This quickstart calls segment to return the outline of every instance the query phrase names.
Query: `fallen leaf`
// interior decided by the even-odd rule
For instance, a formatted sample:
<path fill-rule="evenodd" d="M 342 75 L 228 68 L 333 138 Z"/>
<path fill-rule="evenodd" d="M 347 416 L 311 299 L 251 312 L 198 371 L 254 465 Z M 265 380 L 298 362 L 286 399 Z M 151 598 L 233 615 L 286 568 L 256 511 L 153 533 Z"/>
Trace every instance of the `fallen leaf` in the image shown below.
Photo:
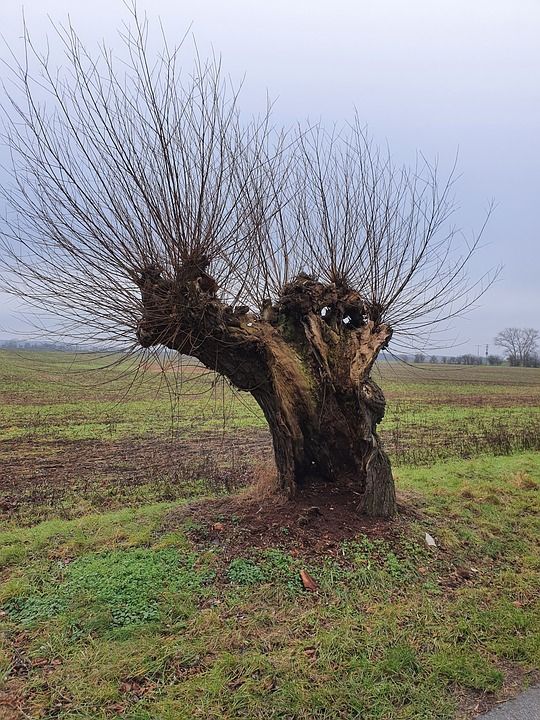
<path fill-rule="evenodd" d="M 318 589 L 318 586 L 314 579 L 312 578 L 306 570 L 301 570 L 300 575 L 303 585 L 306 590 L 315 591 Z"/>

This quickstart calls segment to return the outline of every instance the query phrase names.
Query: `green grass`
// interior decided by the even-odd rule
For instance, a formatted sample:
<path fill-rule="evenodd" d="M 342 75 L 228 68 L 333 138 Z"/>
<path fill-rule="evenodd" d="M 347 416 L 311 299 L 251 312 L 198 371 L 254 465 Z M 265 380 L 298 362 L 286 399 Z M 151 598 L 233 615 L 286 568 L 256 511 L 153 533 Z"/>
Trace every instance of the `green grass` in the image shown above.
<path fill-rule="evenodd" d="M 179 433 L 184 434 L 218 429 L 265 428 L 265 422 L 261 411 L 248 393 L 238 393 L 215 379 L 213 375 L 188 367 L 179 378 L 171 369 L 163 379 L 156 366 L 148 366 L 145 373 L 137 373 L 134 365 L 126 361 L 114 363 L 112 356 L 73 355 L 66 353 L 43 353 L 0 351 L 0 440 L 32 439 L 37 442 L 54 438 L 77 441 L 94 439 L 104 441 Z M 525 368 L 449 366 L 415 366 L 381 363 L 375 376 L 387 395 L 388 407 L 381 431 L 392 447 L 397 431 L 417 448 L 425 445 L 425 435 L 429 428 L 433 433 L 433 445 L 449 445 L 445 455 L 457 454 L 456 433 L 497 424 L 515 432 L 532 424 L 540 425 L 540 370 Z"/>
<path fill-rule="evenodd" d="M 172 369 L 163 377 L 158 366 L 149 366 L 140 374 L 131 362 L 115 360 L 112 356 L 74 355 L 63 353 L 16 352 L 0 350 L 0 441 L 29 438 L 38 441 L 52 438 L 72 440 L 111 440 L 225 428 L 264 427 L 264 419 L 256 404 L 247 393 L 240 396 L 209 373 L 190 367 L 179 378 Z"/>
<path fill-rule="evenodd" d="M 292 556 L 281 548 L 247 551 L 243 557 L 229 557 L 219 545 L 198 540 L 193 522 L 172 528 L 168 519 L 171 503 L 62 521 L 58 520 L 0 533 L 2 584 L 0 598 L 4 646 L 1 662 L 4 692 L 19 691 L 26 714 L 31 718 L 173 720 L 184 718 L 298 718 L 361 718 L 365 720 L 448 719 L 457 717 L 459 696 L 500 692 L 508 672 L 526 672 L 540 664 L 540 534 L 539 519 L 540 455 L 533 453 L 505 457 L 455 461 L 426 468 L 402 467 L 397 474 L 398 484 L 419 511 L 394 543 L 362 535 L 342 544 L 340 552 L 324 557 Z M 315 594 L 303 590 L 298 574 L 306 568 L 320 586 Z M 436 538 L 438 549 L 428 551 L 423 541 L 426 530 Z M 456 581 L 455 567 L 470 569 L 470 577 Z"/>
<path fill-rule="evenodd" d="M 251 397 L 216 384 L 213 376 L 191 369 L 184 374 L 181 387 L 169 371 L 166 384 L 154 366 L 140 379 L 126 361 L 110 368 L 110 359 L 57 353 L 0 353 L 0 457 L 5 507 L 0 533 L 0 713 L 21 707 L 21 717 L 67 720 L 172 720 L 249 718 L 255 720 L 455 720 L 482 697 L 499 698 L 514 677 L 525 685 L 529 672 L 540 666 L 540 454 L 523 450 L 538 448 L 540 413 L 540 371 L 515 368 L 381 366 L 378 379 L 389 400 L 382 432 L 392 457 L 398 487 L 410 512 L 404 516 L 396 542 L 360 534 L 329 554 L 301 556 L 284 545 L 232 555 L 224 545 L 205 540 L 196 520 L 171 523 L 171 511 L 190 498 L 224 492 L 214 476 L 217 465 L 175 457 L 173 469 L 163 439 L 172 435 L 202 447 L 203 434 L 239 428 L 248 438 L 266 425 Z M 319 585 L 316 593 L 304 591 L 299 571 L 306 569 Z M 423 542 L 426 531 L 436 538 L 437 548 L 430 551 Z M 131 453 L 143 446 L 148 449 L 130 464 Z"/>

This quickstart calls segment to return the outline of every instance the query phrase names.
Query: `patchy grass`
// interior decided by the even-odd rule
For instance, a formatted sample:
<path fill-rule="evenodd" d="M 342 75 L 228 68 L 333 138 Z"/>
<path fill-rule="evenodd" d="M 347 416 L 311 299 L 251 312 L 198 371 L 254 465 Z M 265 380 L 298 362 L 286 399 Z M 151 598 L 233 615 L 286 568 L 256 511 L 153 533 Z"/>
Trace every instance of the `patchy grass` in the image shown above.
<path fill-rule="evenodd" d="M 0 717 L 75 720 L 279 719 L 446 720 L 470 716 L 528 683 L 540 665 L 540 537 L 539 516 L 540 456 L 533 451 L 540 441 L 540 371 L 534 369 L 381 365 L 379 381 L 389 398 L 382 432 L 393 461 L 404 513 L 392 524 L 348 524 L 348 532 L 328 540 L 322 518 L 295 520 L 291 511 L 278 513 L 270 527 L 268 502 L 258 516 L 254 535 L 243 533 L 242 515 L 218 510 L 229 507 L 225 494 L 251 481 L 252 466 L 266 462 L 271 452 L 263 418 L 249 395 L 235 394 L 197 367 L 176 378 L 169 370 L 164 379 L 152 365 L 142 377 L 126 362 L 111 367 L 111 359 L 55 353 L 0 353 L 0 625 Z M 181 511 L 187 499 L 213 497 L 200 513 Z M 316 581 L 317 591 L 306 592 L 299 575 L 303 569 Z M 435 551 L 424 546 L 425 532 L 437 539 Z"/>
<path fill-rule="evenodd" d="M 25 524 L 56 517 L 70 518 L 92 512 L 173 500 L 227 490 L 239 484 L 233 478 L 249 475 L 248 465 L 257 466 L 272 460 L 271 440 L 261 413 L 248 393 L 236 393 L 199 367 L 185 367 L 179 376 L 169 366 L 164 376 L 154 363 L 141 374 L 133 364 L 109 356 L 0 351 L 0 523 Z M 503 455 L 540 448 L 540 370 L 502 367 L 416 366 L 380 363 L 377 379 L 388 397 L 388 409 L 380 430 L 394 466 L 429 464 L 448 458 Z"/>
<path fill-rule="evenodd" d="M 235 428 L 264 426 L 264 418 L 250 395 L 244 394 L 241 403 L 230 387 L 199 367 L 188 366 L 178 373 L 178 368 L 168 367 L 164 375 L 154 364 L 141 369 L 135 365 L 112 356 L 74 355 L 67 353 L 14 352 L 0 350 L 0 442 L 18 439 L 32 439 L 35 443 L 52 439 L 77 441 L 86 440 L 114 441 L 121 439 Z"/>
<path fill-rule="evenodd" d="M 393 527 L 391 540 L 372 529 L 317 553 L 295 552 L 287 538 L 270 548 L 247 547 L 242 555 L 230 556 L 228 539 L 239 519 L 216 516 L 216 532 L 207 535 L 196 517 L 185 517 L 175 526 L 170 519 L 183 517 L 168 503 L 45 523 L 0 533 L 2 586 L 0 597 L 3 638 L 0 696 L 9 717 L 152 720 L 258 718 L 398 720 L 472 717 L 476 709 L 505 695 L 510 685 L 523 684 L 540 662 L 540 534 L 539 519 L 540 455 L 532 454 L 458 461 L 423 468 L 401 467 L 397 473 L 403 504 L 410 509 Z M 319 586 L 316 592 L 305 591 L 300 580 L 300 570 L 307 570 Z M 425 531 L 433 535 L 438 547 L 431 551 L 424 544 Z"/>
<path fill-rule="evenodd" d="M 261 411 L 248 393 L 238 393 L 199 367 L 187 366 L 178 375 L 170 365 L 163 376 L 154 364 L 141 371 L 131 363 L 106 356 L 0 351 L 0 441 L 29 438 L 38 443 L 49 439 L 110 441 L 168 434 L 187 434 L 197 432 L 266 427 Z M 418 366 L 380 362 L 375 376 L 387 394 L 388 408 L 382 431 L 395 455 L 403 454 L 407 448 L 425 446 L 427 436 L 433 445 L 446 446 L 446 455 L 459 454 L 458 432 L 475 432 L 479 426 L 486 431 L 494 426 L 505 428 L 511 435 L 533 423 L 536 430 L 540 421 L 540 370 L 528 368 L 453 366 L 446 365 Z"/>

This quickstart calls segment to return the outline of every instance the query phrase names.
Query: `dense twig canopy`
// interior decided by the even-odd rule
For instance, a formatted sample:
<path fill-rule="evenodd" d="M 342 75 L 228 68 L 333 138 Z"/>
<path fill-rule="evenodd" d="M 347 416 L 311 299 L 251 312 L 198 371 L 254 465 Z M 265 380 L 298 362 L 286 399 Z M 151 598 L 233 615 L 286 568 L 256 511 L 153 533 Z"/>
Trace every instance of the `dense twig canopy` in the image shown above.
<path fill-rule="evenodd" d="M 421 343 L 428 333 L 470 307 L 490 281 L 490 276 L 471 282 L 466 267 L 481 238 L 468 242 L 451 226 L 453 177 L 441 182 L 436 168 L 422 160 L 414 169 L 395 168 L 389 156 L 372 145 L 357 117 L 338 132 L 311 125 L 287 131 L 273 126 L 269 105 L 260 116 L 246 120 L 239 110 L 239 92 L 223 75 L 220 60 L 196 60 L 190 74 L 181 69 L 179 48 L 170 49 L 165 42 L 157 58 L 150 50 L 147 22 L 134 14 L 132 24 L 121 33 L 123 50 L 120 59 L 104 46 L 95 55 L 86 50 L 71 26 L 54 28 L 57 40 L 63 47 L 66 62 L 59 68 L 37 49 L 25 30 L 23 60 L 12 55 L 6 66 L 5 138 L 11 155 L 10 180 L 2 190 L 8 206 L 1 230 L 4 289 L 68 321 L 70 334 L 95 340 L 133 342 L 142 310 L 140 289 L 150 272 L 170 283 L 192 266 L 222 301 L 256 311 L 279 298 L 285 286 L 301 272 L 324 283 L 350 288 L 361 295 L 371 320 L 388 323 L 402 343 Z"/>

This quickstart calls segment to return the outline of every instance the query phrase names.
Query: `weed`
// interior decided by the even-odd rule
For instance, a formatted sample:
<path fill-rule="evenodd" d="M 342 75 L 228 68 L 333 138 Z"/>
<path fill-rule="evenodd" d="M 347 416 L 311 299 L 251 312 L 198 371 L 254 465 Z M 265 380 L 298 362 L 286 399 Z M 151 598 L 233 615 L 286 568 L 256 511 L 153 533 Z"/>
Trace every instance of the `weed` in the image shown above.
<path fill-rule="evenodd" d="M 196 567 L 196 556 L 181 554 L 175 549 L 154 550 L 138 548 L 129 550 L 90 554 L 75 560 L 66 567 L 60 577 L 52 576 L 47 584 L 39 592 L 13 596 L 6 601 L 3 608 L 11 620 L 27 625 L 53 618 L 63 614 L 71 625 L 90 628 L 94 631 L 159 621 L 163 615 L 164 598 L 185 595 L 198 596 L 214 576 L 210 570 Z"/>
<path fill-rule="evenodd" d="M 227 571 L 227 576 L 231 582 L 241 585 L 254 585 L 264 582 L 266 578 L 264 571 L 258 564 L 250 560 L 243 558 L 239 558 L 232 560 Z"/>

